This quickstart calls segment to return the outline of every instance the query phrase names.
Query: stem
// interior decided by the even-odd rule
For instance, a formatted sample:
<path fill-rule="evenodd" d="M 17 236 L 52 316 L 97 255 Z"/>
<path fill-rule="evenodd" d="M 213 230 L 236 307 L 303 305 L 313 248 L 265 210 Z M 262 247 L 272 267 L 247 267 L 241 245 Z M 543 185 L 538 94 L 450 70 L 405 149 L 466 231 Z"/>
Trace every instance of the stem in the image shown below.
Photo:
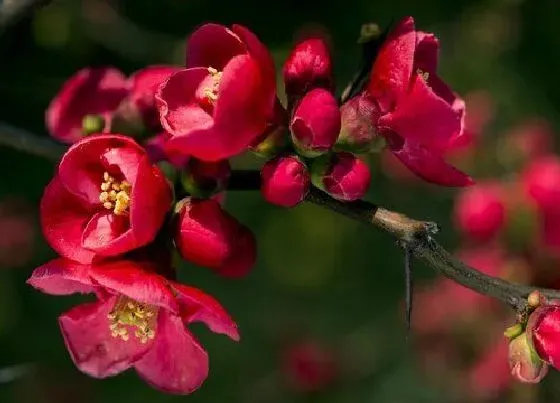
<path fill-rule="evenodd" d="M 439 230 L 437 223 L 416 220 L 366 201 L 342 202 L 313 187 L 304 200 L 365 224 L 374 226 L 391 235 L 416 258 L 423 261 L 443 276 L 478 293 L 495 298 L 511 306 L 519 312 L 525 312 L 528 306 L 527 298 L 531 292 L 537 290 L 547 299 L 560 299 L 560 291 L 517 284 L 487 275 L 467 265 L 456 258 L 441 246 L 433 237 Z M 57 161 L 63 153 L 66 147 L 49 139 L 36 136 L 24 130 L 0 123 L 0 145 L 8 146 L 25 152 Z M 261 182 L 260 172 L 252 170 L 234 170 L 227 189 L 232 190 L 259 190 Z"/>

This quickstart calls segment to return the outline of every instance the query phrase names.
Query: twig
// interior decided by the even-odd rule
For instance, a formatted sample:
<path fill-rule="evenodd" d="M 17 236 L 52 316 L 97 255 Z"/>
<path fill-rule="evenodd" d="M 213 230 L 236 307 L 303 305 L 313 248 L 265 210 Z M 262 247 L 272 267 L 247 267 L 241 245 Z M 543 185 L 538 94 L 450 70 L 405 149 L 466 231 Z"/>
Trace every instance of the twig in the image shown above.
<path fill-rule="evenodd" d="M 450 254 L 433 238 L 440 228 L 433 222 L 416 220 L 366 201 L 344 202 L 336 200 L 318 189 L 312 188 L 306 197 L 306 201 L 320 206 L 347 217 L 378 228 L 388 233 L 408 248 L 413 256 L 423 261 L 442 275 L 478 293 L 495 298 L 511 306 L 520 313 L 527 309 L 527 297 L 531 292 L 537 290 L 548 299 L 560 299 L 560 291 L 511 283 L 496 277 L 489 276 L 467 265 Z M 57 160 L 66 148 L 49 139 L 36 136 L 24 130 L 0 123 L 0 145 L 12 147 L 31 154 Z M 261 179 L 259 171 L 249 170 L 237 170 L 232 173 L 228 188 L 230 190 L 256 190 L 260 188 Z"/>
<path fill-rule="evenodd" d="M 51 0 L 4 0 L 3 2 L 0 0 L 0 35 L 11 26 L 15 24 L 38 7 L 48 4 Z"/>

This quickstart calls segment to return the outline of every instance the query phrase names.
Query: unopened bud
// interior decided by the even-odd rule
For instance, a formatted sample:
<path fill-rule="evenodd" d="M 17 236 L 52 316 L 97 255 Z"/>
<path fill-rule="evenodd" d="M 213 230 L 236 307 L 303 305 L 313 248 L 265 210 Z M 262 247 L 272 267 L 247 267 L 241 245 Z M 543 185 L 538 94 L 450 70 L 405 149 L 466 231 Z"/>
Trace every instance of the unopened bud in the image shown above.
<path fill-rule="evenodd" d="M 86 115 L 82 121 L 82 131 L 84 135 L 88 135 L 103 132 L 106 123 L 104 118 L 99 115 Z"/>
<path fill-rule="evenodd" d="M 508 357 L 510 370 L 514 378 L 519 381 L 525 383 L 537 383 L 541 381 L 548 372 L 548 365 L 537 355 L 528 339 L 527 333 L 523 333 L 509 342 L 509 352 Z"/>
<path fill-rule="evenodd" d="M 309 189 L 310 183 L 310 175 L 305 164 L 296 156 L 285 156 L 276 158 L 269 161 L 264 165 L 261 172 L 262 180 L 261 192 L 265 200 L 273 204 L 285 207 L 292 207 L 300 203 L 305 197 Z"/>
<path fill-rule="evenodd" d="M 346 151 L 354 153 L 364 153 L 372 151 L 379 151 L 385 146 L 385 141 L 383 137 L 378 134 L 375 128 L 374 123 L 379 115 L 379 107 L 374 103 L 365 92 L 352 98 L 342 105 L 340 109 L 341 115 L 341 131 L 336 143 L 336 148 L 342 151 Z"/>

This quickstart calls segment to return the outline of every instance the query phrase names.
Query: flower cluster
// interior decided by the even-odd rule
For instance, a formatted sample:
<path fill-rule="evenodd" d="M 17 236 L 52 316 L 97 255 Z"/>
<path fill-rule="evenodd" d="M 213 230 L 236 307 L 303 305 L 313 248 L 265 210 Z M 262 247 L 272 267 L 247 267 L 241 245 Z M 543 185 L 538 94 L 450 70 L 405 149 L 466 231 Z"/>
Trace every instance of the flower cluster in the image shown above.
<path fill-rule="evenodd" d="M 447 163 L 443 157 L 464 134 L 464 104 L 437 75 L 438 42 L 434 35 L 415 30 L 413 18 L 403 19 L 386 36 L 377 38 L 379 48 L 366 84 L 341 103 L 335 93 L 331 56 L 326 42 L 318 36 L 298 41 L 282 69 L 286 103 L 276 87 L 276 70 L 268 49 L 245 26 L 202 25 L 188 37 L 185 66 L 149 66 L 127 77 L 115 68 L 85 68 L 69 79 L 52 101 L 46 113 L 46 125 L 53 137 L 70 145 L 45 190 L 40 207 L 42 227 L 47 241 L 60 257 L 36 269 L 28 283 L 49 294 L 93 293 L 98 301 L 78 306 L 60 317 L 59 322 L 70 356 L 81 371 L 98 378 L 112 376 L 132 367 L 154 388 L 181 395 L 195 390 L 208 374 L 208 355 L 185 326 L 202 320 L 211 330 L 238 340 L 237 326 L 213 298 L 196 289 L 177 282 L 171 259 L 174 250 L 185 260 L 227 277 L 240 277 L 249 273 L 256 260 L 256 241 L 252 231 L 223 209 L 224 194 L 232 174 L 230 159 L 249 151 L 267 158 L 261 169 L 261 193 L 266 202 L 290 208 L 303 201 L 313 185 L 341 202 L 361 199 L 370 187 L 370 166 L 358 155 L 388 149 L 407 167 L 424 180 L 446 186 L 471 185 L 471 178 Z"/>

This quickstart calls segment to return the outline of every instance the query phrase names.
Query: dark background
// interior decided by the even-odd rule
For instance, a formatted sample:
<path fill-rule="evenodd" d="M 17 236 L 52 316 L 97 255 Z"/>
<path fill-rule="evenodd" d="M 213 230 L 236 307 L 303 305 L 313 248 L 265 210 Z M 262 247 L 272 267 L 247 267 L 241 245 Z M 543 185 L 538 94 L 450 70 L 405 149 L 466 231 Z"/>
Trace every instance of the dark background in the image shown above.
<path fill-rule="evenodd" d="M 255 231 L 259 242 L 258 264 L 248 277 L 237 281 L 222 279 L 205 269 L 188 266 L 180 267 L 181 279 L 206 291 L 220 300 L 240 325 L 242 340 L 238 345 L 201 327 L 194 329 L 211 356 L 210 377 L 200 390 L 188 397 L 167 396 L 149 388 L 131 372 L 103 381 L 89 379 L 75 370 L 59 334 L 56 316 L 84 298 L 49 297 L 24 285 L 33 268 L 55 256 L 42 239 L 38 225 L 37 208 L 43 188 L 52 176 L 54 163 L 0 147 L 0 248 L 5 257 L 0 263 L 0 402 L 34 403 L 97 402 L 267 402 L 471 402 L 468 391 L 450 391 L 445 380 L 434 383 L 415 357 L 422 345 L 406 341 L 402 312 L 403 281 L 402 256 L 390 236 L 309 204 L 288 211 L 265 204 L 258 193 L 228 193 L 226 208 Z M 560 117 L 556 107 L 560 100 L 560 36 L 557 29 L 560 10 L 557 0 L 423 0 L 374 1 L 370 0 L 273 1 L 225 0 L 69 0 L 54 1 L 0 36 L 0 120 L 46 136 L 43 111 L 66 78 L 84 66 L 114 65 L 128 74 L 150 63 L 182 63 L 186 35 L 202 22 L 241 23 L 252 29 L 271 50 L 280 67 L 299 30 L 324 29 L 332 40 L 338 85 L 341 89 L 355 68 L 359 50 L 355 44 L 361 23 L 373 21 L 385 26 L 402 16 L 413 15 L 421 29 L 437 33 L 442 43 L 441 76 L 461 94 L 485 88 L 496 102 L 497 115 L 486 136 L 491 137 L 531 116 L 543 116 L 556 126 Z M 438 221 L 443 227 L 442 243 L 452 249 L 458 245 L 450 219 L 454 191 L 427 186 L 406 185 L 386 178 L 372 158 L 373 181 L 368 199 L 416 217 Z M 340 374 L 334 383 L 315 393 L 305 393 L 291 385 L 283 365 L 288 347 L 309 339 L 333 356 Z M 31 235 L 15 245 L 9 242 L 16 232 L 3 219 L 15 214 L 32 222 Z M 558 377 L 554 373 L 546 381 L 540 398 L 553 396 Z M 415 268 L 419 283 L 428 282 L 435 274 L 420 263 Z M 500 395 L 495 401 L 530 401 L 514 390 Z M 244 157 L 235 163 L 240 167 L 252 166 L 256 160 Z"/>

